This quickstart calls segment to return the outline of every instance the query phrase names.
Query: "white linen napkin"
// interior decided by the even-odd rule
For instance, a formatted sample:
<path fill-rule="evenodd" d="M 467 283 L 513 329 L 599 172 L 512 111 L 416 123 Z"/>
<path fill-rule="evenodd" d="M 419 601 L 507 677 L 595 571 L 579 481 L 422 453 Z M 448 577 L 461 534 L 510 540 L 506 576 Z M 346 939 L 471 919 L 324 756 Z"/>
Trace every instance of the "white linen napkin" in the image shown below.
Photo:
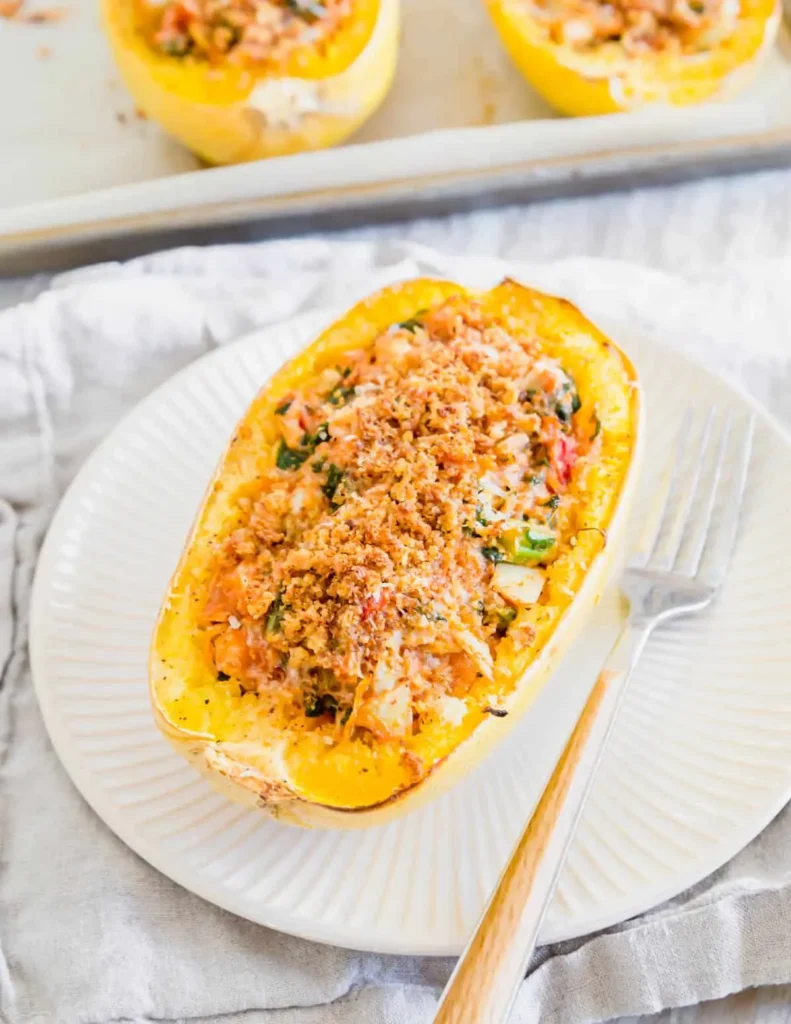
<path fill-rule="evenodd" d="M 213 346 L 316 305 L 344 305 L 386 282 L 420 273 L 453 274 L 463 261 L 403 243 L 365 241 L 346 243 L 297 241 L 175 252 L 64 275 L 33 302 L 0 313 L 0 929 L 0 1019 L 5 1024 L 108 1024 L 125 1021 L 268 1024 L 414 1024 L 429 1020 L 451 961 L 357 954 L 288 937 L 235 918 L 180 889 L 126 849 L 78 796 L 49 745 L 32 691 L 26 650 L 29 592 L 37 551 L 55 504 L 86 455 L 129 406 L 171 373 Z M 791 981 L 788 938 L 791 931 L 791 817 L 788 810 L 734 860 L 694 889 L 647 914 L 592 937 L 538 950 L 514 1012 L 514 1024 L 580 1024 L 710 1000 L 747 987 Z M 685 351 L 737 379 L 788 424 L 791 419 L 791 266 L 765 261 L 679 276 L 613 261 L 581 259 L 507 269 L 574 300 L 616 337 L 628 328 Z"/>

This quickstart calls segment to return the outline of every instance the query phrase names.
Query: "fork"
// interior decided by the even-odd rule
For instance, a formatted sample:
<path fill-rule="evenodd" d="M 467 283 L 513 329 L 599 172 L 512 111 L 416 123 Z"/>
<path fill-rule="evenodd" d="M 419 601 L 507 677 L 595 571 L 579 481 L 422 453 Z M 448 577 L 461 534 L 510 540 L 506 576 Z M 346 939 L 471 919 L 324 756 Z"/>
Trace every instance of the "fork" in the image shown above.
<path fill-rule="evenodd" d="M 725 581 L 738 535 L 740 513 L 746 489 L 756 418 L 735 423 L 730 413 L 721 420 L 712 409 L 696 431 L 693 410 L 686 411 L 654 514 L 649 518 L 637 548 L 623 571 L 619 586 L 629 603 L 629 613 L 541 799 L 521 835 L 468 944 L 446 986 L 435 1017 L 435 1024 L 502 1024 L 507 1020 L 536 944 L 537 935 L 587 799 L 632 672 L 654 628 L 663 621 L 701 611 L 710 605 Z"/>

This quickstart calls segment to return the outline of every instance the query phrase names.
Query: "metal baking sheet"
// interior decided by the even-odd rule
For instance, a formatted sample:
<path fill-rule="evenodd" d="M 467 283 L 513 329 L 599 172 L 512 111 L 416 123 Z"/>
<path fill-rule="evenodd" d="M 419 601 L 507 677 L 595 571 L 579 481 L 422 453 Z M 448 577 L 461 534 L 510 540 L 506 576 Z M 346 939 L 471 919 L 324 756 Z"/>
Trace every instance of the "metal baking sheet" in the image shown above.
<path fill-rule="evenodd" d="M 758 79 L 740 101 L 672 112 L 653 110 L 604 118 L 568 119 L 554 117 L 511 66 L 478 0 L 403 0 L 404 28 L 397 79 L 383 107 L 346 147 L 227 168 L 202 169 L 195 158 L 138 115 L 116 75 L 99 26 L 95 0 L 73 0 L 60 21 L 40 25 L 0 21 L 0 251 L 0 273 L 12 274 L 125 256 L 180 242 L 262 237 L 483 206 L 677 181 L 684 178 L 791 164 L 791 44 L 786 30 Z"/>

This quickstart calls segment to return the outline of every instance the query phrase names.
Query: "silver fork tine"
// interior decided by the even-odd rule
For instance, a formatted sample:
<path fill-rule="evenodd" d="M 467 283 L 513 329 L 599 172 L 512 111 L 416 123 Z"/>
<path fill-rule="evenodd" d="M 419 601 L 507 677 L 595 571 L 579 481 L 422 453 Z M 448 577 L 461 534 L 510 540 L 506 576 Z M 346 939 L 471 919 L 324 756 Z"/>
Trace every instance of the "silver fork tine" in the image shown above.
<path fill-rule="evenodd" d="M 705 547 L 716 503 L 729 440 L 732 419 L 732 415 L 729 410 L 723 422 L 716 456 L 705 505 L 697 522 L 693 527 L 693 531 L 687 546 L 687 550 L 682 562 L 678 567 L 679 571 L 691 577 L 696 576 Z"/>
<path fill-rule="evenodd" d="M 739 522 L 749 470 L 755 426 L 755 415 L 750 415 L 741 443 L 741 450 L 735 461 L 736 467 L 734 479 L 727 493 L 721 496 L 718 505 L 724 509 L 722 519 L 710 530 L 709 543 L 705 548 L 697 575 L 698 580 L 712 587 L 719 587 L 724 582 L 737 539 Z"/>
<path fill-rule="evenodd" d="M 664 490 L 659 507 L 652 515 L 649 513 L 647 525 L 644 529 L 636 551 L 629 561 L 630 566 L 644 567 L 651 559 L 662 532 L 662 528 L 665 522 L 671 496 L 675 490 L 683 455 L 684 443 L 692 421 L 692 408 L 687 408 L 681 423 L 674 446 L 673 453 L 664 470 Z"/>
<path fill-rule="evenodd" d="M 705 460 L 714 411 L 710 410 L 704 422 L 699 441 L 698 454 L 689 480 L 679 488 L 677 506 L 665 531 L 665 538 L 655 552 L 649 564 L 667 571 L 672 569 L 677 560 L 697 491 L 702 467 Z"/>

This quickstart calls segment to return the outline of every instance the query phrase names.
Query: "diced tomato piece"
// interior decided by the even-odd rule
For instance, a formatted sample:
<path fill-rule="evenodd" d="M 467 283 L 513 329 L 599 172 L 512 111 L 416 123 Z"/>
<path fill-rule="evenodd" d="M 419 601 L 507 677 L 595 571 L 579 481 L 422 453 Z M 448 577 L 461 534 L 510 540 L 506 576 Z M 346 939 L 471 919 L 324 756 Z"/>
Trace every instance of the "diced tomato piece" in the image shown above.
<path fill-rule="evenodd" d="M 387 594 L 380 590 L 378 593 L 367 596 L 362 602 L 360 615 L 361 621 L 365 621 L 386 605 L 387 601 Z"/>
<path fill-rule="evenodd" d="M 576 439 L 572 436 L 564 433 L 559 433 L 553 441 L 550 448 L 550 457 L 555 469 L 560 483 L 565 486 L 569 483 L 573 467 L 578 456 L 578 447 Z"/>

